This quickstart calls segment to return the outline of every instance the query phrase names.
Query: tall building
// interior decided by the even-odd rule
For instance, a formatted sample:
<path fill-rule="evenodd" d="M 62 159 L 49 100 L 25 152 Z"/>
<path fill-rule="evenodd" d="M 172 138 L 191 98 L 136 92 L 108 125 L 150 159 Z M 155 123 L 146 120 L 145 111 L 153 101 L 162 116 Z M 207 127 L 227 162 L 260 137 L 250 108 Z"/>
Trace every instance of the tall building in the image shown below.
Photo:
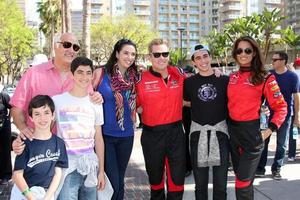
<path fill-rule="evenodd" d="M 82 9 L 75 9 L 71 10 L 71 21 L 72 33 L 74 33 L 77 37 L 77 38 L 81 40 L 82 36 L 83 22 L 83 13 Z"/>
<path fill-rule="evenodd" d="M 149 25 L 151 24 L 151 0 L 127 0 L 126 11 L 128 13 L 132 13 L 145 23 Z"/>
<path fill-rule="evenodd" d="M 221 22 L 221 26 L 223 26 L 227 23 L 229 23 L 238 18 L 248 16 L 254 13 L 261 13 L 265 7 L 269 10 L 273 10 L 275 8 L 282 8 L 284 4 L 283 5 L 283 0 L 221 0 L 220 8 Z"/>
<path fill-rule="evenodd" d="M 207 36 L 212 29 L 215 28 L 219 30 L 220 26 L 219 21 L 219 0 L 213 0 L 209 1 L 201 0 L 152 0 L 151 11 L 151 18 L 154 28 L 159 31 L 162 38 L 168 39 L 170 43 L 173 48 L 177 48 L 181 46 L 181 44 L 184 49 L 188 49 L 192 46 L 199 42 L 203 37 Z M 182 35 L 182 42 L 180 39 Z"/>
<path fill-rule="evenodd" d="M 102 17 L 107 16 L 111 16 L 112 14 L 111 8 L 112 0 L 91 0 L 91 23 L 97 23 L 101 18 Z"/>
<path fill-rule="evenodd" d="M 294 31 L 298 34 L 300 34 L 300 1 L 298 0 L 285 0 L 285 14 L 287 17 L 287 21 L 286 25 L 289 25 L 293 26 Z"/>
<path fill-rule="evenodd" d="M 27 12 L 28 8 L 27 10 L 28 5 L 27 7 L 28 3 L 28 0 L 16 0 L 16 3 L 24 13 L 24 16 L 26 16 L 28 11 Z"/>
<path fill-rule="evenodd" d="M 40 30 L 39 29 L 39 24 L 40 18 L 39 20 L 39 15 L 37 12 L 37 3 L 36 5 L 37 0 L 32 1 L 26 0 L 17 0 L 16 2 L 17 6 L 21 9 L 24 14 L 24 19 L 27 26 L 31 28 L 36 30 L 35 35 L 35 39 L 33 42 L 33 46 L 35 46 L 41 49 L 42 49 L 43 41 L 43 36 Z"/>

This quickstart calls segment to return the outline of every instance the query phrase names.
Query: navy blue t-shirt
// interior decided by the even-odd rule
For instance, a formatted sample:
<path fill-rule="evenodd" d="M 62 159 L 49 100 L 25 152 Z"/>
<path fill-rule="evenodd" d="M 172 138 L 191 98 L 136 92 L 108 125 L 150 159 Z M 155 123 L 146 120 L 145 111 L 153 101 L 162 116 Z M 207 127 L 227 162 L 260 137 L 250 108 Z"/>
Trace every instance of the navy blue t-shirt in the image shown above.
<path fill-rule="evenodd" d="M 47 140 L 43 140 L 33 139 L 32 141 L 26 140 L 24 141 L 26 145 L 25 149 L 22 154 L 16 157 L 14 170 L 24 170 L 23 176 L 27 183 L 29 187 L 35 186 L 39 186 L 45 188 L 49 187 L 54 175 L 55 171 L 55 167 L 66 168 L 68 167 L 68 159 L 64 142 L 62 139 L 55 135 L 51 135 L 53 136 Z"/>
<path fill-rule="evenodd" d="M 131 118 L 131 111 L 126 97 L 125 96 L 125 91 L 121 92 L 122 96 L 123 96 L 124 106 L 124 126 L 125 130 L 123 132 L 119 126 L 117 122 L 116 115 L 116 102 L 113 91 L 112 92 L 110 80 L 107 74 L 105 73 L 102 81 L 97 90 L 101 93 L 104 100 L 103 108 L 104 116 L 104 125 L 102 126 L 103 130 L 103 134 L 106 135 L 117 137 L 124 137 L 133 136 L 134 132 L 133 126 L 133 122 Z"/>
<path fill-rule="evenodd" d="M 297 74 L 291 71 L 287 70 L 285 73 L 281 74 L 277 74 L 274 69 L 269 71 L 274 75 L 279 86 L 280 90 L 283 95 L 286 102 L 288 106 L 288 112 L 287 116 L 293 115 L 293 93 L 298 93 L 300 90 L 299 86 L 300 88 L 299 80 Z"/>

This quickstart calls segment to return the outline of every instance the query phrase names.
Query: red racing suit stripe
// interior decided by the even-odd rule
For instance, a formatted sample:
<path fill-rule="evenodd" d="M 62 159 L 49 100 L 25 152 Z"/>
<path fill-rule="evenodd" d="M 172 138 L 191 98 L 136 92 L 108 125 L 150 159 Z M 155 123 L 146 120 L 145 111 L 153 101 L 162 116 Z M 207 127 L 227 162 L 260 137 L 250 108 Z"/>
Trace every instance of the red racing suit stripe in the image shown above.
<path fill-rule="evenodd" d="M 242 72 L 238 71 L 234 72 L 230 75 L 227 94 L 228 94 L 228 107 L 230 118 L 236 121 L 247 121 L 254 120 L 259 118 L 260 108 L 262 103 L 261 100 L 262 94 L 266 99 L 270 107 L 274 112 L 274 114 L 270 122 L 271 124 L 276 126 L 277 130 L 279 128 L 285 119 L 287 112 L 287 105 L 281 92 L 274 75 L 271 75 L 267 78 L 263 92 L 263 84 L 257 85 L 253 85 L 249 80 L 250 76 L 250 72 Z"/>

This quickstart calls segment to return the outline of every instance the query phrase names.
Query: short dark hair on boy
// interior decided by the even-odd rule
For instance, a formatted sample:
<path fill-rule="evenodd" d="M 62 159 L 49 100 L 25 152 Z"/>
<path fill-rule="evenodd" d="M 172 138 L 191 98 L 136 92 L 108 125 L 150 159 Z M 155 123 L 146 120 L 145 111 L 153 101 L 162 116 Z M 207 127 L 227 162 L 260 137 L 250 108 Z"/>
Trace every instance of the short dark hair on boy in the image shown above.
<path fill-rule="evenodd" d="M 89 59 L 85 57 L 76 57 L 71 63 L 71 71 L 73 75 L 74 73 L 78 67 L 82 65 L 83 66 L 90 66 L 90 67 L 93 73 L 93 64 L 92 60 Z"/>
<path fill-rule="evenodd" d="M 54 102 L 53 101 L 50 96 L 46 95 L 38 95 L 34 97 L 33 97 L 30 102 L 28 108 L 28 112 L 30 117 L 32 117 L 32 111 L 34 108 L 38 108 L 48 105 L 52 113 L 54 112 L 55 108 Z"/>

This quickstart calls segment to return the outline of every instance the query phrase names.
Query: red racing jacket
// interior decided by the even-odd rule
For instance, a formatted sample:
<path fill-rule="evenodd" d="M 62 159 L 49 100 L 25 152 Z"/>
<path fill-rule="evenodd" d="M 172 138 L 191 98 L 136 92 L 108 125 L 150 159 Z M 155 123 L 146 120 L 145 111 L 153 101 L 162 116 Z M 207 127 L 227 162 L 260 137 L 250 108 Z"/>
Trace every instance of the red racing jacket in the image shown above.
<path fill-rule="evenodd" d="M 142 106 L 142 123 L 148 126 L 153 126 L 169 124 L 175 122 L 182 120 L 183 93 L 183 84 L 185 77 L 182 69 L 176 67 L 168 66 L 168 74 L 167 81 L 164 80 L 159 73 L 153 71 L 151 67 L 149 71 L 143 72 L 140 77 L 136 85 L 137 89 L 137 107 Z"/>
<path fill-rule="evenodd" d="M 272 119 L 270 120 L 269 127 L 274 130 L 279 128 L 284 121 L 287 113 L 287 105 L 281 92 L 274 75 L 268 76 L 266 82 L 259 85 L 253 85 L 249 80 L 250 76 L 250 72 L 242 72 L 238 71 L 234 72 L 230 75 L 227 94 L 228 94 L 228 106 L 229 114 L 230 118 L 236 121 L 248 121 L 252 120 L 259 119 L 260 108 L 262 103 L 262 96 L 265 97 L 270 107 L 274 112 Z"/>

